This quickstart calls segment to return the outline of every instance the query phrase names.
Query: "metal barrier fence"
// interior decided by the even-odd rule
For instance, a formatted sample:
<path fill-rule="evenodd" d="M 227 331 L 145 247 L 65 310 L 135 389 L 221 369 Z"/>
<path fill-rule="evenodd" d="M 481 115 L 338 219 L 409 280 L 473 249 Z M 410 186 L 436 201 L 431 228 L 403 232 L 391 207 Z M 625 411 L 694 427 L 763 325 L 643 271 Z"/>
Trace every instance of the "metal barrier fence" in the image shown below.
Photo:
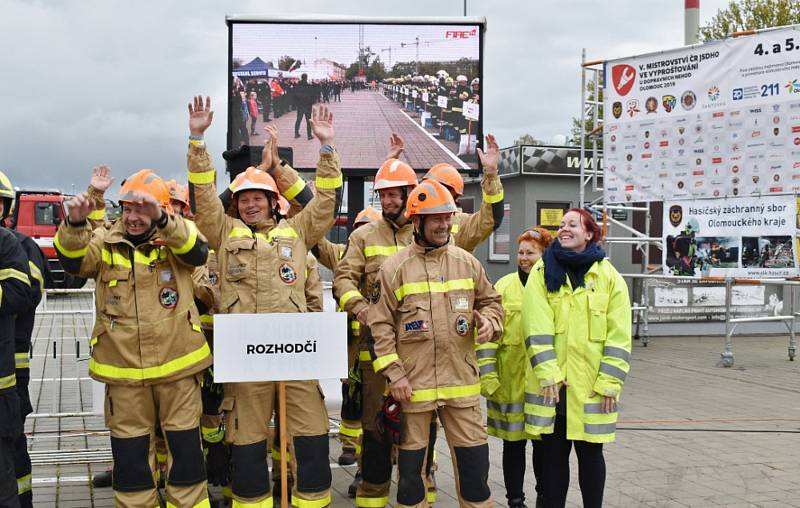
<path fill-rule="evenodd" d="M 682 280 L 694 282 L 716 282 L 725 284 L 725 335 L 723 349 L 718 366 L 729 367 L 734 366 L 733 341 L 733 336 L 738 325 L 742 323 L 779 322 L 786 326 L 789 337 L 787 350 L 789 360 L 794 361 L 797 349 L 797 344 L 795 330 L 795 322 L 800 316 L 800 312 L 795 312 L 795 288 L 800 286 L 800 281 L 775 279 L 753 279 L 710 277 L 699 278 L 686 276 L 677 276 L 653 274 L 634 274 L 621 274 L 625 278 L 633 279 L 634 284 L 637 280 L 658 279 L 673 281 Z M 777 314 L 773 316 L 749 317 L 733 317 L 732 306 L 732 288 L 736 285 L 752 285 L 755 284 L 788 286 L 790 291 L 789 304 L 789 314 Z M 637 327 L 641 322 L 644 326 L 643 346 L 647 347 L 649 327 L 649 296 L 646 286 L 641 283 L 641 300 L 633 303 L 632 310 L 636 318 Z"/>

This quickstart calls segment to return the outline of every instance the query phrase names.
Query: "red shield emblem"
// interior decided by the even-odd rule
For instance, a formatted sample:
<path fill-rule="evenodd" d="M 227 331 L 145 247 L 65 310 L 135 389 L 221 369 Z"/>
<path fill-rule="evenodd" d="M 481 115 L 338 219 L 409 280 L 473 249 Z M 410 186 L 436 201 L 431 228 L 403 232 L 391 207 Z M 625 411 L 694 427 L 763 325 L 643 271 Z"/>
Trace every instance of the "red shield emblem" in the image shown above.
<path fill-rule="evenodd" d="M 621 96 L 627 95 L 632 89 L 636 76 L 635 68 L 627 64 L 620 64 L 612 67 L 612 80 L 615 91 Z"/>

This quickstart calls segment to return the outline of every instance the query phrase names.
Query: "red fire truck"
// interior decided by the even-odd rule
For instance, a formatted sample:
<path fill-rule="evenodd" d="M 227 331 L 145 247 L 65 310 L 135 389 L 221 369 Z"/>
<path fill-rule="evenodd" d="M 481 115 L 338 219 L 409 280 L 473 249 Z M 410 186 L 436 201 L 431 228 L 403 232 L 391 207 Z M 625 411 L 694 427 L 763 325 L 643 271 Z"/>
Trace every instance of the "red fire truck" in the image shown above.
<path fill-rule="evenodd" d="M 85 284 L 85 279 L 73 276 L 64 271 L 59 261 L 54 248 L 53 241 L 58 226 L 64 219 L 66 213 L 64 203 L 69 197 L 56 190 L 17 190 L 15 194 L 15 203 L 13 211 L 10 217 L 10 228 L 16 229 L 30 237 L 39 245 L 47 259 L 49 273 L 46 284 L 47 288 L 67 288 L 71 289 L 80 288 Z"/>

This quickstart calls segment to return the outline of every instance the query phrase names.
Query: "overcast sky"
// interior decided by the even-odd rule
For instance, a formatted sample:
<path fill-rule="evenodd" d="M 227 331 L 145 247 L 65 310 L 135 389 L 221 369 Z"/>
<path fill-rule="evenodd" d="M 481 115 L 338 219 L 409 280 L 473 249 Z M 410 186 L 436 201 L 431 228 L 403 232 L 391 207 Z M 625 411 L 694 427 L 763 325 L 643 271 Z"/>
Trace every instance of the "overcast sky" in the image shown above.
<path fill-rule="evenodd" d="M 85 188 L 93 164 L 108 163 L 120 178 L 144 167 L 154 168 L 160 175 L 185 179 L 187 104 L 192 94 L 208 94 L 217 100 L 217 119 L 207 135 L 209 147 L 221 170 L 226 131 L 224 109 L 227 63 L 227 32 L 225 14 L 253 14 L 267 16 L 323 14 L 374 16 L 460 16 L 463 12 L 463 0 L 426 0 L 382 1 L 364 0 L 154 1 L 83 0 L 79 2 L 0 0 L 0 167 L 18 187 Z M 495 133 L 504 147 L 526 132 L 547 142 L 553 135 L 569 133 L 572 117 L 580 114 L 580 49 L 586 46 L 589 59 L 610 59 L 683 45 L 683 0 L 468 0 L 468 15 L 487 17 L 483 91 L 485 131 Z M 728 0 L 701 0 L 701 24 L 709 20 Z"/>

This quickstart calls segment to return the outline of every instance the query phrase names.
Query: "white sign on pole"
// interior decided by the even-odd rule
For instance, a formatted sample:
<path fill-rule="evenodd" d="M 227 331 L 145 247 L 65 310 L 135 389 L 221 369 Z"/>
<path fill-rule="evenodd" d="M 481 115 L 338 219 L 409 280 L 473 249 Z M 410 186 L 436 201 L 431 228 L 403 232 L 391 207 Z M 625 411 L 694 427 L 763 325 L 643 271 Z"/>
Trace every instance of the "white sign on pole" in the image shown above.
<path fill-rule="evenodd" d="M 663 223 L 664 253 L 663 269 L 665 274 L 692 276 L 769 278 L 793 276 L 798 274 L 795 241 L 797 203 L 794 196 L 763 196 L 759 198 L 737 198 L 665 202 Z"/>
<path fill-rule="evenodd" d="M 104 415 L 105 390 L 105 383 L 102 383 L 95 380 L 91 380 L 92 394 L 92 410 L 93 414 L 98 415 Z"/>
<path fill-rule="evenodd" d="M 480 113 L 480 108 L 479 104 L 470 102 L 464 101 L 462 105 L 463 115 L 466 119 L 474 121 L 478 121 Z"/>
<path fill-rule="evenodd" d="M 605 200 L 611 203 L 800 193 L 800 37 L 795 26 L 705 44 L 605 62 L 604 114 Z"/>
<path fill-rule="evenodd" d="M 447 108 L 448 104 L 448 98 L 445 96 L 437 96 L 437 106 L 441 108 Z"/>
<path fill-rule="evenodd" d="M 422 101 L 427 103 L 429 100 L 429 93 L 427 92 L 423 92 L 422 95 Z"/>
<path fill-rule="evenodd" d="M 218 314 L 214 316 L 215 349 L 214 354 L 214 374 L 216 382 L 246 382 L 303 380 L 347 377 L 347 328 L 346 313 L 321 312 L 315 313 L 229 314 Z"/>

